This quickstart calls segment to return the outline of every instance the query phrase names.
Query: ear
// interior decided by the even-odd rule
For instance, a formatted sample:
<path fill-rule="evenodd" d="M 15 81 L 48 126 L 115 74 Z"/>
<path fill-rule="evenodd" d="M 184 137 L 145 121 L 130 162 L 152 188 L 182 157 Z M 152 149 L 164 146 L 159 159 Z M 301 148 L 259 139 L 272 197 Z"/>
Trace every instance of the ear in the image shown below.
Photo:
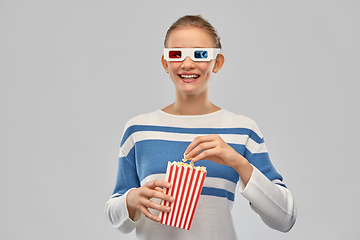
<path fill-rule="evenodd" d="M 221 54 L 219 54 L 216 59 L 215 62 L 214 69 L 213 67 L 213 72 L 216 73 L 221 69 L 224 63 L 225 59 L 223 55 Z"/>
<path fill-rule="evenodd" d="M 167 73 L 169 72 L 168 69 L 168 65 L 166 59 L 165 61 L 164 56 L 163 54 L 161 60 L 163 67 Z"/>

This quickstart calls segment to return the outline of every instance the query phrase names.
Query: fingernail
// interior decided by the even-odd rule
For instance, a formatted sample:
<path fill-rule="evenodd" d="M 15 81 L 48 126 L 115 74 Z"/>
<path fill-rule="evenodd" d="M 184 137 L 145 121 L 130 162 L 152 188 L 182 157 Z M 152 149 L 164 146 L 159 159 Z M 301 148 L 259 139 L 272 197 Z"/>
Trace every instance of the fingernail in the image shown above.
<path fill-rule="evenodd" d="M 168 212 L 170 212 L 171 208 L 169 207 L 167 207 L 166 210 Z"/>
<path fill-rule="evenodd" d="M 174 198 L 172 197 L 170 197 L 170 202 L 173 202 L 174 200 Z"/>

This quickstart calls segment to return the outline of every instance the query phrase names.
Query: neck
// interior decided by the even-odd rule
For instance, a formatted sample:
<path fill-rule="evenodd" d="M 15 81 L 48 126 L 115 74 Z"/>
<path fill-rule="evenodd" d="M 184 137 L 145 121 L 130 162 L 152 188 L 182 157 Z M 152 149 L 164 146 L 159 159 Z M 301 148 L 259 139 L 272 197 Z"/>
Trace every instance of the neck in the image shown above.
<path fill-rule="evenodd" d="M 211 113 L 219 110 L 221 109 L 209 101 L 208 97 L 206 94 L 203 96 L 183 96 L 177 95 L 174 103 L 162 109 L 165 112 L 176 115 L 201 115 Z"/>

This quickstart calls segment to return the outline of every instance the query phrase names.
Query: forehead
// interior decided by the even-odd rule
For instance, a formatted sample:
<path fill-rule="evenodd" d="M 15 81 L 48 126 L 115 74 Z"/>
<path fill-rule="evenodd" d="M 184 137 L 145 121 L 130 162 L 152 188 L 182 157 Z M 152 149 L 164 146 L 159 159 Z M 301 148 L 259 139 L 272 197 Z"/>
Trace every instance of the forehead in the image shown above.
<path fill-rule="evenodd" d="M 194 27 L 181 27 L 183 28 L 174 29 L 170 34 L 167 43 L 167 47 L 170 48 L 212 48 L 214 47 L 214 43 L 212 39 L 208 33 L 200 28 Z"/>

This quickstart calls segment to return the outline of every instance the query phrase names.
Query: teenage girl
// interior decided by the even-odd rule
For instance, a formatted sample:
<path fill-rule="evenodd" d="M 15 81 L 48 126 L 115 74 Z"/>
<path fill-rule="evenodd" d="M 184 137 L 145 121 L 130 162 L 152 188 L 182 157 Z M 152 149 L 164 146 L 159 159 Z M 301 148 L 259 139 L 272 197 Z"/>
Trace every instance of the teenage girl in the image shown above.
<path fill-rule="evenodd" d="M 187 15 L 179 19 L 168 29 L 164 43 L 165 50 L 161 60 L 163 67 L 175 85 L 175 102 L 165 108 L 133 118 L 126 124 L 120 148 L 119 165 L 115 189 L 105 208 L 106 214 L 112 225 L 124 233 L 128 233 L 136 229 L 138 239 L 236 239 L 235 228 L 246 228 L 233 223 L 231 213 L 237 183 L 241 193 L 249 202 L 251 207 L 269 227 L 285 232 L 291 230 L 296 218 L 296 210 L 291 193 L 286 187 L 281 176 L 272 165 L 261 133 L 255 122 L 250 118 L 224 110 L 209 101 L 209 89 L 211 76 L 222 68 L 225 57 L 220 53 L 221 45 L 217 32 L 209 22 L 200 16 L 191 16 Z M 207 175 L 190 230 L 184 230 L 159 223 L 159 211 L 170 212 L 170 208 L 159 204 L 161 200 L 173 202 L 174 198 L 164 193 L 162 189 L 170 187 L 170 183 L 163 181 L 168 161 L 181 161 L 184 154 L 198 165 L 207 167 Z"/>

